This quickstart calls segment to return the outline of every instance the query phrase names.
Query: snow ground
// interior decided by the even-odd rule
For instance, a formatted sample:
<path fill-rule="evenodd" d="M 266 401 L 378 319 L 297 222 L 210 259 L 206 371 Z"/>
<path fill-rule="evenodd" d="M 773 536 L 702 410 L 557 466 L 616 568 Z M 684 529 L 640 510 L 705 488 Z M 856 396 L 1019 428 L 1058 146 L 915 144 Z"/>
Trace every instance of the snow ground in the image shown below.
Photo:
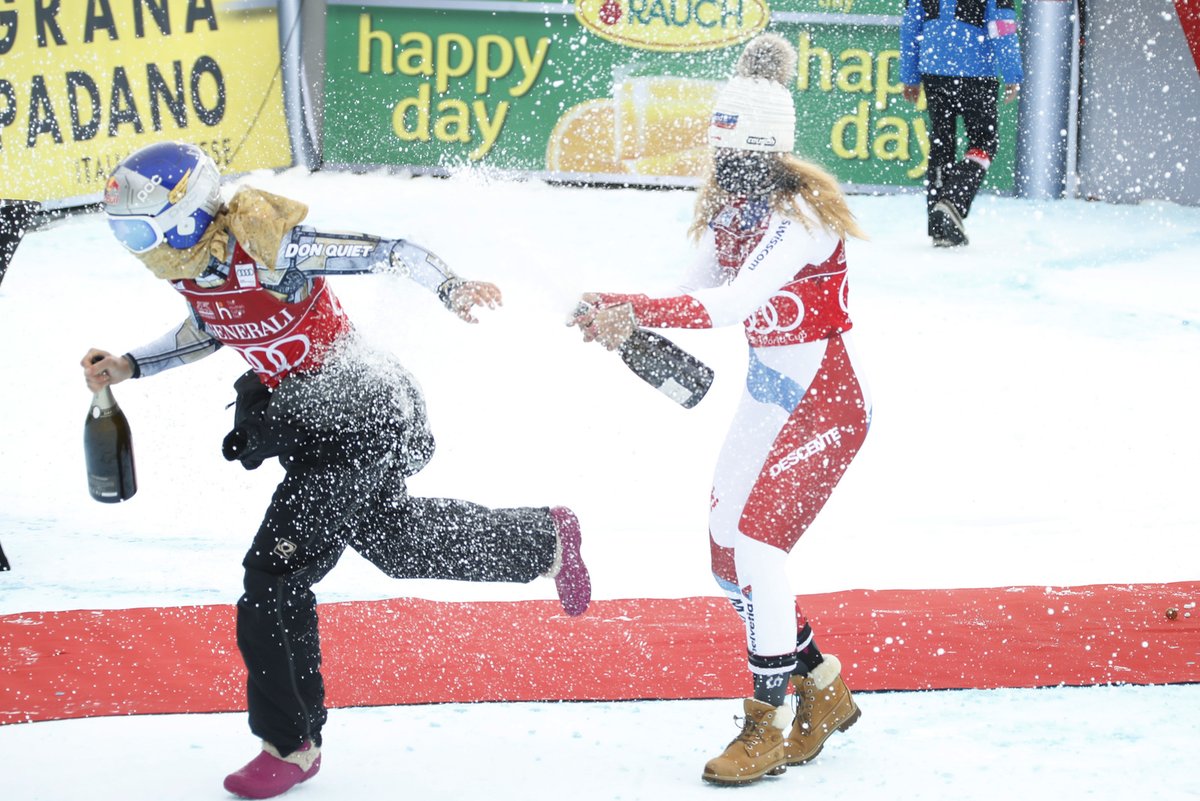
<path fill-rule="evenodd" d="M 876 406 L 868 444 L 790 563 L 795 591 L 1185 581 L 1200 571 L 1195 490 L 1200 384 L 1200 209 L 1158 203 L 1133 206 L 980 197 L 968 223 L 973 243 L 964 250 L 932 250 L 923 234 L 920 198 L 851 197 L 871 240 L 850 243 L 851 309 Z M 577 509 L 598 598 L 715 595 L 708 570 L 705 517 L 710 470 L 739 390 L 745 354 L 739 330 L 671 333 L 718 371 L 712 393 L 695 410 L 680 410 L 629 375 L 615 358 L 561 324 L 579 291 L 667 289 L 688 250 L 689 192 L 570 188 L 460 176 L 450 179 L 291 172 L 250 176 L 248 182 L 310 202 L 312 224 L 413 238 L 470 277 L 496 281 L 505 292 L 505 309 L 464 326 L 418 287 L 382 277 L 345 277 L 335 288 L 361 329 L 399 354 L 426 388 L 439 451 L 411 491 L 503 505 L 565 503 Z M 240 363 L 232 353 L 116 390 L 133 428 L 140 484 L 138 497 L 117 507 L 94 504 L 86 494 L 79 435 L 88 401 L 76 364 L 89 345 L 119 350 L 150 340 L 182 318 L 184 305 L 115 244 L 98 216 L 79 216 L 29 235 L 0 287 L 0 332 L 11 382 L 0 401 L 0 538 L 15 570 L 0 576 L 0 612 L 233 602 L 240 591 L 240 558 L 280 473 L 272 464 L 250 474 L 224 462 L 218 448 Z M 887 796 L 942 799 L 1199 798 L 1200 687 L 1166 686 L 863 694 L 863 720 L 812 764 L 738 792 L 752 798 L 817 789 L 849 801 Z M 337 710 L 331 713 L 322 775 L 293 793 L 297 798 L 591 799 L 692 798 L 718 791 L 698 781 L 701 765 L 733 736 L 736 700 L 609 704 L 496 704 Z M 254 753 L 241 714 L 74 720 L 0 727 L 4 799 L 219 799 L 221 777 Z M 317 590 L 322 602 L 412 595 L 444 600 L 553 598 L 550 582 L 521 586 L 391 581 L 349 553 Z"/>
<path fill-rule="evenodd" d="M 863 717 L 851 730 L 830 740 L 817 760 L 745 788 L 716 788 L 699 780 L 701 769 L 737 732 L 732 718 L 737 702 L 717 700 L 604 703 L 461 704 L 333 710 L 327 727 L 321 774 L 284 797 L 306 801 L 381 801 L 385 799 L 535 801 L 705 801 L 737 795 L 736 801 L 820 797 L 856 801 L 887 799 L 982 801 L 1021 798 L 1039 801 L 1143 799 L 1178 801 L 1200 797 L 1200 777 L 1195 769 L 1200 685 L 862 694 Z M 224 774 L 252 756 L 254 743 L 241 736 L 244 716 L 226 714 L 79 720 L 0 727 L 0 753 L 4 754 L 5 798 L 14 801 L 182 800 L 229 798 L 219 784 Z"/>

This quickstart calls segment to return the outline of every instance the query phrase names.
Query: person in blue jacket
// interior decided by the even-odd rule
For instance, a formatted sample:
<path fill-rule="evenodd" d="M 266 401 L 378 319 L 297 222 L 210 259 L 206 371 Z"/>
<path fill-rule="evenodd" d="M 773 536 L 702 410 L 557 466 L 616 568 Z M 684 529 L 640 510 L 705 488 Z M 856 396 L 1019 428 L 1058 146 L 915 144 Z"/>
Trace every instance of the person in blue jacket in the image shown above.
<path fill-rule="evenodd" d="M 926 179 L 928 233 L 936 246 L 949 247 L 969 244 L 963 223 L 998 148 L 998 88 L 1003 81 L 1005 102 L 1015 101 L 1023 77 L 1015 0 L 907 0 L 900 32 L 900 76 L 905 100 L 917 103 L 923 86 L 930 123 L 930 149 Z M 961 116 L 967 136 L 965 156 L 958 158 L 958 120 Z"/>

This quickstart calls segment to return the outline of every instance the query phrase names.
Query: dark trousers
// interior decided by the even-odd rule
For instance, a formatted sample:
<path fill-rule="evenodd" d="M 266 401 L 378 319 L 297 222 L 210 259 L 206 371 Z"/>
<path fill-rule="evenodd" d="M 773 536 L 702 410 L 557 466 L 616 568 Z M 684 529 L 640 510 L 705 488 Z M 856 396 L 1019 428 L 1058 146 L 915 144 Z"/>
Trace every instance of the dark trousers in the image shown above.
<path fill-rule="evenodd" d="M 251 731 L 286 755 L 310 738 L 319 746 L 326 717 L 316 605 L 311 587 L 330 571 L 348 545 L 393 578 L 425 578 L 528 583 L 551 566 L 556 548 L 554 525 L 546 508 L 491 509 L 459 500 L 409 497 L 403 475 L 384 458 L 368 463 L 330 465 L 292 464 L 278 488 L 245 560 L 244 593 L 237 605 L 237 641 L 248 671 L 248 704 Z M 398 631 L 383 636 L 402 636 Z"/>
<path fill-rule="evenodd" d="M 32 223 L 35 215 L 41 206 L 32 201 L 0 199 L 0 282 L 2 282 L 8 266 L 23 236 Z"/>
<path fill-rule="evenodd" d="M 962 119 L 967 137 L 966 150 L 985 154 L 989 160 L 994 157 L 998 147 L 998 103 L 999 81 L 995 78 L 961 77 L 922 75 L 930 124 L 930 151 L 926 182 L 928 210 L 941 199 L 951 202 L 963 218 L 967 217 L 974 199 L 982 183 L 986 169 L 976 161 L 958 157 L 958 119 Z"/>

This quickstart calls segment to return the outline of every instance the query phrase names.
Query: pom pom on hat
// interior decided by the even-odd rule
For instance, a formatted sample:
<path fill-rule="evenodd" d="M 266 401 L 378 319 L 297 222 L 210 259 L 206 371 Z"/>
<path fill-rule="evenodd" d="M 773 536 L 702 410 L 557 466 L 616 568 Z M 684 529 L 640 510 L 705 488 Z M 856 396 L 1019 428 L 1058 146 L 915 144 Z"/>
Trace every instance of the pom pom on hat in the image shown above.
<path fill-rule="evenodd" d="M 791 44 L 782 37 L 774 34 L 764 34 L 755 38 L 746 46 L 737 63 L 734 75 L 718 95 L 709 129 L 710 144 L 719 147 L 768 152 L 792 152 L 795 138 L 795 109 L 789 85 L 795 75 L 797 56 Z"/>
<path fill-rule="evenodd" d="M 796 77 L 797 53 L 789 42 L 777 34 L 762 34 L 749 42 L 740 56 L 735 69 L 735 75 L 741 77 L 766 79 L 785 86 Z"/>

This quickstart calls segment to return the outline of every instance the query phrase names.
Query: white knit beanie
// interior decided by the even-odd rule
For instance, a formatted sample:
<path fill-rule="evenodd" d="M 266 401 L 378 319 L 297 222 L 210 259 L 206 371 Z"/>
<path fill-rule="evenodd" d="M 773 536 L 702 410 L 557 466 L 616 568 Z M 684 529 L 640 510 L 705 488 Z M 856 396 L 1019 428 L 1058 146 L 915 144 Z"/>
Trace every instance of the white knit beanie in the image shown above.
<path fill-rule="evenodd" d="M 709 129 L 709 142 L 715 147 L 771 152 L 792 152 L 795 139 L 795 106 L 788 86 L 795 75 L 797 54 L 789 42 L 777 34 L 763 34 L 751 41 L 740 56 L 735 73 L 718 95 Z"/>

